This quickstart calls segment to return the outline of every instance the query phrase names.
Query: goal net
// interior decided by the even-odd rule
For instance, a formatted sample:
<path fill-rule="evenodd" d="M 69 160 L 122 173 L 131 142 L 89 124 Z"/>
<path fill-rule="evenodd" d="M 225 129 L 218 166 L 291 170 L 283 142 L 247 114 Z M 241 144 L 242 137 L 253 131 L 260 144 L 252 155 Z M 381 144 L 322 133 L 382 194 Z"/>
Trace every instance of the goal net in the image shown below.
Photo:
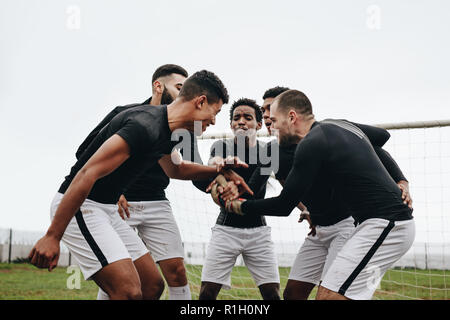
<path fill-rule="evenodd" d="M 397 162 L 410 183 L 410 190 L 413 200 L 414 214 L 416 225 L 416 237 L 412 248 L 385 275 L 375 294 L 373 299 L 449 299 L 450 293 L 450 216 L 447 211 L 450 200 L 450 121 L 421 122 L 379 125 L 389 130 L 391 137 L 384 147 Z M 219 208 L 213 202 L 209 194 L 202 193 L 188 181 L 172 180 L 167 190 L 167 194 L 182 235 L 184 245 L 188 276 L 194 299 L 198 297 L 200 287 L 202 266 L 205 259 L 212 228 L 219 213 Z M 289 217 L 266 217 L 267 223 L 271 228 L 272 236 L 280 269 L 281 291 L 285 286 L 292 263 L 309 230 L 306 222 L 298 223 L 299 212 L 296 208 Z M 242 256 L 238 256 L 232 275 L 232 287 L 229 291 L 222 289 L 218 299 L 261 299 L 259 291 L 243 262 Z M 206 136 L 199 138 L 198 146 L 203 162 L 207 163 L 210 147 L 214 141 L 231 135 L 226 133 Z M 281 190 L 279 183 L 272 176 L 269 180 L 266 197 L 277 196 Z M 269 141 L 273 137 L 261 136 L 260 140 Z"/>

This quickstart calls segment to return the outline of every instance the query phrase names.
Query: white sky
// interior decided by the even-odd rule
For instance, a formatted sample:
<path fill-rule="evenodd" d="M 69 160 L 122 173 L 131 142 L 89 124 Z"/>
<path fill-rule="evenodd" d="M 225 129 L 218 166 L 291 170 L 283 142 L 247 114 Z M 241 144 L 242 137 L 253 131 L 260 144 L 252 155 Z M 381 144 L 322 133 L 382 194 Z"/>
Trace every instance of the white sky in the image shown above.
<path fill-rule="evenodd" d="M 150 79 L 155 68 L 164 63 L 179 63 L 191 73 L 205 68 L 215 72 L 225 83 L 233 100 L 243 96 L 260 100 L 266 88 L 278 85 L 299 89 L 306 93 L 312 102 L 317 118 L 343 118 L 364 123 L 378 123 L 444 119 L 450 119 L 450 36 L 450 1 L 324 1 L 126 1 L 0 0 L 0 139 L 2 147 L 0 162 L 1 227 L 31 230 L 46 230 L 49 224 L 49 206 L 54 194 L 75 160 L 74 153 L 79 144 L 104 115 L 116 105 L 140 102 L 150 96 Z M 216 123 L 208 132 L 228 130 L 228 106 L 224 107 Z M 372 4 L 379 8 L 379 15 L 370 10 Z M 80 28 L 77 30 L 77 9 L 80 13 Z"/>

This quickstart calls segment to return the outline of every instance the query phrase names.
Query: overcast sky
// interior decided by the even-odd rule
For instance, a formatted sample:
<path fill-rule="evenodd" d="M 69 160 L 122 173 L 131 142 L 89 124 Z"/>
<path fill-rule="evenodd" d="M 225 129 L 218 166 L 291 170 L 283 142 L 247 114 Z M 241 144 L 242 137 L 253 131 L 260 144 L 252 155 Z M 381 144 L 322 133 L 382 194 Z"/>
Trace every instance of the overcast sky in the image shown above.
<path fill-rule="evenodd" d="M 301 90 L 310 98 L 317 118 L 343 118 L 364 123 L 378 123 L 446 119 L 450 119 L 450 36 L 450 2 L 446 1 L 247 1 L 126 1 L 0 0 L 0 136 L 2 147 L 0 171 L 1 216 L 0 227 L 45 231 L 49 224 L 49 205 L 56 191 L 75 160 L 75 150 L 92 128 L 116 105 L 140 102 L 151 95 L 151 74 L 160 64 L 173 63 L 182 65 L 191 73 L 203 69 L 212 70 L 222 79 L 229 91 L 231 100 L 241 97 L 255 98 L 260 103 L 263 91 L 277 84 Z M 208 128 L 208 132 L 222 132 L 228 130 L 228 106 L 224 106 L 215 127 Z"/>

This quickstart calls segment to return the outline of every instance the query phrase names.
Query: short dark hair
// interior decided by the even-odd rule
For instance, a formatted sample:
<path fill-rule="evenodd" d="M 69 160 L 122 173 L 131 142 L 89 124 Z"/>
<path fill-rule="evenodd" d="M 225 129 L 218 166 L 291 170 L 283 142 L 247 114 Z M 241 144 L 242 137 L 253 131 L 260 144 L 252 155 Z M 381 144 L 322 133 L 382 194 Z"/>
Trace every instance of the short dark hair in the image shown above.
<path fill-rule="evenodd" d="M 280 94 L 286 91 L 291 90 L 287 87 L 276 86 L 265 91 L 264 95 L 263 96 L 263 100 L 267 98 L 274 98 L 278 96 Z"/>
<path fill-rule="evenodd" d="M 278 108 L 282 109 L 282 110 L 286 111 L 290 108 L 295 109 L 298 113 L 307 115 L 312 113 L 312 106 L 310 101 L 306 95 L 302 92 L 297 90 L 288 90 L 283 93 L 277 97 L 278 104 Z"/>
<path fill-rule="evenodd" d="M 255 115 L 257 123 L 258 122 L 262 122 L 262 114 L 261 107 L 257 104 L 255 100 L 247 98 L 241 98 L 233 102 L 233 103 L 230 110 L 230 122 L 232 121 L 233 117 L 233 113 L 236 108 L 243 105 L 248 106 L 249 106 L 255 110 Z"/>
<path fill-rule="evenodd" d="M 206 70 L 202 70 L 195 73 L 186 80 L 183 85 L 180 91 L 179 96 L 186 100 L 191 100 L 197 96 L 204 95 L 207 97 L 209 103 L 217 103 L 220 99 L 225 104 L 227 104 L 229 100 L 228 92 L 221 80 L 212 72 Z"/>
<path fill-rule="evenodd" d="M 152 83 L 158 79 L 159 78 L 167 76 L 173 74 L 178 74 L 183 76 L 187 78 L 188 77 L 188 73 L 185 69 L 178 65 L 172 64 L 166 64 L 157 68 L 153 74 L 152 79 Z"/>

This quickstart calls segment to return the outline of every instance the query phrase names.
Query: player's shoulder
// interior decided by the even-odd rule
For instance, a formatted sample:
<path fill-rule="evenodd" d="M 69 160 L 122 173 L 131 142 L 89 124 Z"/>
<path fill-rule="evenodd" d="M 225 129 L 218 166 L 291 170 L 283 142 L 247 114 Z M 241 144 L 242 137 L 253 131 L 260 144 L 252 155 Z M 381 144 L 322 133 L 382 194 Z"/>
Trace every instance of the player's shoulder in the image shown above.
<path fill-rule="evenodd" d="M 167 118 L 167 108 L 165 105 L 157 106 L 141 105 L 137 105 L 139 106 L 132 107 L 125 110 L 121 113 L 125 120 L 132 121 L 145 126 L 151 125 L 156 126 L 163 123 L 163 121 L 155 121 L 163 118 Z"/>
<path fill-rule="evenodd" d="M 361 125 L 358 124 L 345 119 L 326 119 L 321 121 L 320 122 L 320 126 L 324 132 L 328 137 L 332 137 L 334 133 L 339 132 L 344 134 L 350 134 L 348 133 L 354 134 L 361 138 L 365 137 L 365 132 L 361 129 Z"/>

